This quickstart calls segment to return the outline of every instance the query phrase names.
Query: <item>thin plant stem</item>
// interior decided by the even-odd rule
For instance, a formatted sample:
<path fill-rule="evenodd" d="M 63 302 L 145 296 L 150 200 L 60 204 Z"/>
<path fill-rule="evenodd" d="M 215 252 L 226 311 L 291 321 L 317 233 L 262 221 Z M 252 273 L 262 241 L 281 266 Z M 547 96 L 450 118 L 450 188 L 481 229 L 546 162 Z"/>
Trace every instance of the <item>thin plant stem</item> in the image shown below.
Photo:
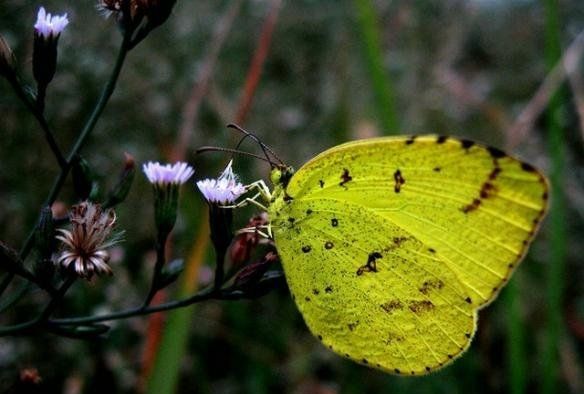
<path fill-rule="evenodd" d="M 51 206 L 57 197 L 70 171 L 74 159 L 83 146 L 89 136 L 93 130 L 97 122 L 115 89 L 115 87 L 128 52 L 128 41 L 131 34 L 127 32 L 120 47 L 115 64 L 109 79 L 105 86 L 99 99 L 83 129 L 82 130 L 67 157 L 59 175 L 55 180 L 51 189 L 44 203 L 44 206 Z M 20 251 L 19 256 L 22 261 L 28 256 L 33 245 L 34 237 L 37 227 L 37 223 L 29 233 Z M 0 289 L 0 296 L 4 290 L 14 278 L 14 273 L 11 273 L 3 282 L 6 287 Z M 29 102 L 27 98 L 25 102 Z"/>
<path fill-rule="evenodd" d="M 66 161 L 63 155 L 45 118 L 41 109 L 33 102 L 30 99 L 24 91 L 17 77 L 15 76 L 9 78 L 9 82 L 16 94 L 34 116 L 37 120 L 44 133 L 47 142 L 61 169 L 65 168 L 66 164 Z"/>
<path fill-rule="evenodd" d="M 54 311 L 60 302 L 64 297 L 66 293 L 73 284 L 76 281 L 77 277 L 73 275 L 69 275 L 62 284 L 57 291 L 56 295 L 52 297 L 48 304 L 42 312 L 37 319 L 39 323 L 47 320 Z"/>
<path fill-rule="evenodd" d="M 557 392 L 559 356 L 558 352 L 562 333 L 562 317 L 567 228 L 566 223 L 565 199 L 563 183 L 564 179 L 565 153 L 563 129 L 561 125 L 563 108 L 565 99 L 563 90 L 559 90 L 551 97 L 548 108 L 547 117 L 548 144 L 551 158 L 551 166 L 550 175 L 552 200 L 549 216 L 550 229 L 549 233 L 550 241 L 550 259 L 548 263 L 547 304 L 547 320 L 545 342 L 545 347 L 543 352 L 541 392 L 546 394 Z M 559 7 L 557 0 L 544 0 L 546 14 L 545 45 L 546 66 L 550 69 L 561 59 Z"/>
<path fill-rule="evenodd" d="M 45 323 L 63 298 L 70 287 L 75 281 L 77 277 L 69 276 L 62 284 L 43 310 L 37 317 L 27 322 L 15 325 L 0 328 L 0 336 L 24 334 L 28 333 L 32 331 L 41 324 Z"/>
<path fill-rule="evenodd" d="M 221 300 L 238 299 L 235 294 L 225 292 L 217 293 L 212 286 L 185 299 L 170 301 L 165 303 L 144 307 L 142 306 L 122 311 L 100 316 L 92 316 L 72 318 L 52 319 L 49 323 L 61 325 L 85 325 L 93 323 L 110 321 L 145 315 L 175 309 L 192 305 L 192 304 L 213 299 Z M 0 329 L 0 336 L 2 332 Z"/>
<path fill-rule="evenodd" d="M 153 273 L 150 289 L 148 294 L 144 302 L 143 307 L 147 307 L 152 301 L 152 300 L 160 288 L 159 284 L 163 267 L 166 259 L 165 255 L 166 251 L 166 244 L 168 237 L 168 233 L 164 232 L 159 234 L 158 239 L 156 245 L 156 254 L 157 256 Z"/>

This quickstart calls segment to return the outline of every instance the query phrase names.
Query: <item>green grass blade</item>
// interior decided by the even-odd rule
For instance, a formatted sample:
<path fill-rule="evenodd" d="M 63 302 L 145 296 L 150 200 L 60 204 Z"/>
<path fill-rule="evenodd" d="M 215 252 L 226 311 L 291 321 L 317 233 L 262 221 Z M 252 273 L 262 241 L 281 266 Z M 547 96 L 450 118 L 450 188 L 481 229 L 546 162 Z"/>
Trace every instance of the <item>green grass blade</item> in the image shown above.
<path fill-rule="evenodd" d="M 514 279 L 510 281 L 505 291 L 505 295 L 504 300 L 506 304 L 507 316 L 507 368 L 509 379 L 509 392 L 512 394 L 522 394 L 526 392 L 526 383 L 527 361 L 525 349 L 525 340 L 526 334 L 522 314 L 522 304 L 519 281 L 520 277 L 517 272 Z"/>
<path fill-rule="evenodd" d="M 399 134 L 399 125 L 395 103 L 393 87 L 387 71 L 384 66 L 382 49 L 376 12 L 371 0 L 355 0 L 353 1 L 357 16 L 357 25 L 362 43 L 365 60 L 371 82 L 371 88 L 373 89 L 379 120 L 385 134 Z"/>
<path fill-rule="evenodd" d="M 562 121 L 562 111 L 565 100 L 564 92 L 560 89 L 550 100 L 547 115 L 548 142 L 551 161 L 551 170 L 550 174 L 551 188 L 551 207 L 549 215 L 550 253 L 547 293 L 547 320 L 545 348 L 543 354 L 543 363 L 541 392 L 546 394 L 557 392 L 559 356 L 558 352 L 562 330 L 562 305 L 566 250 L 566 218 L 563 183 L 565 162 L 564 157 L 564 137 L 561 125 Z M 544 0 L 546 14 L 545 45 L 546 64 L 549 71 L 561 59 L 559 8 L 557 0 Z"/>
<path fill-rule="evenodd" d="M 174 310 L 168 313 L 167 319 L 161 341 L 156 356 L 154 366 L 148 381 L 147 394 L 175 393 L 180 375 L 180 367 L 187 348 L 193 314 L 193 306 Z M 175 296 L 177 299 L 187 297 L 196 291 L 198 272 L 204 258 L 209 241 L 209 232 L 206 219 L 201 222 L 192 251 L 185 265 L 185 270 L 182 274 L 180 286 Z"/>

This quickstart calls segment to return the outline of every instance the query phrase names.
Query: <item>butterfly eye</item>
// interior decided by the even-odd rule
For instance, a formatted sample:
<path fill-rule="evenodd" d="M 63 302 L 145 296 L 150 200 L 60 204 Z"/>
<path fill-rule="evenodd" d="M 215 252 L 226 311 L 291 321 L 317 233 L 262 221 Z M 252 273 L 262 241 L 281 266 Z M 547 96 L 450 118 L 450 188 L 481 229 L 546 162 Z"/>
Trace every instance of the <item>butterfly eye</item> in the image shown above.
<path fill-rule="evenodd" d="M 271 182 L 275 185 L 277 185 L 281 183 L 282 181 L 282 172 L 281 170 L 276 168 L 271 171 L 270 178 Z"/>

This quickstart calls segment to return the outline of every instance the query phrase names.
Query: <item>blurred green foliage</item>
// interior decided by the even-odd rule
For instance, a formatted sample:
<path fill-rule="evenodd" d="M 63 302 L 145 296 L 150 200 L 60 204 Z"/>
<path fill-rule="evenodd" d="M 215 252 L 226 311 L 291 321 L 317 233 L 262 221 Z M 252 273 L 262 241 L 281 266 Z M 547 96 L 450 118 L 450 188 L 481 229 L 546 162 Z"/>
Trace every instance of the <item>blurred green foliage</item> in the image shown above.
<path fill-rule="evenodd" d="M 548 269 L 551 263 L 550 230 L 545 222 L 542 231 L 515 277 L 511 302 L 496 302 L 480 314 L 479 331 L 470 351 L 452 366 L 430 376 L 412 379 L 386 375 L 344 360 L 325 349 L 309 333 L 285 288 L 254 301 L 206 302 L 191 309 L 188 348 L 180 364 L 179 393 L 321 393 L 436 392 L 537 392 L 545 363 Z M 532 97 L 548 71 L 544 49 L 546 12 L 542 2 L 519 0 L 373 2 L 381 46 L 383 70 L 392 87 L 398 121 L 405 134 L 454 134 L 507 148 L 546 171 L 551 168 L 545 117 L 540 115 L 524 137 L 509 134 L 511 124 Z M 297 166 L 324 149 L 348 139 L 384 134 L 372 77 L 354 1 L 302 0 L 284 2 L 246 128 L 254 131 L 288 163 Z M 179 1 L 170 20 L 130 53 L 117 89 L 82 154 L 98 178 L 103 196 L 115 183 L 124 163 L 124 152 L 130 152 L 138 162 L 165 159 L 176 140 L 185 105 L 209 47 L 213 29 L 230 2 L 210 0 L 188 1 Z M 0 339 L 0 393 L 14 385 L 22 368 L 36 367 L 43 378 L 43 393 L 135 392 L 140 385 L 147 317 L 115 322 L 107 338 L 89 343 L 48 336 Z M 120 37 L 114 22 L 98 15 L 94 1 L 47 0 L 43 4 L 50 12 L 68 12 L 71 23 L 60 39 L 58 72 L 47 93 L 46 115 L 63 150 L 67 151 L 90 112 L 113 64 Z M 574 99 L 578 91 L 567 85 L 557 126 L 564 130 L 563 179 L 557 180 L 565 192 L 566 274 L 559 277 L 564 299 L 555 312 L 560 319 L 554 368 L 558 372 L 553 384 L 558 393 L 584 391 L 584 266 L 580 257 L 584 254 L 583 132 Z M 18 249 L 36 219 L 58 169 L 38 126 L 4 81 L 0 81 L 0 158 L 0 240 Z M 115 250 L 114 277 L 76 285 L 58 314 L 85 315 L 138 305 L 146 292 L 153 262 L 154 232 L 150 186 L 139 173 L 127 199 L 117 210 L 120 228 L 126 231 L 125 242 Z M 224 126 L 233 120 L 245 78 L 270 1 L 245 1 L 218 59 L 196 123 L 188 160 L 196 166 L 196 178 L 215 176 L 228 159 L 221 155 L 193 156 L 193 150 L 201 145 L 233 146 L 234 137 Z M 0 6 L 0 32 L 14 50 L 22 77 L 31 84 L 32 28 L 40 3 L 22 0 L 3 0 Z M 172 255 L 182 258 L 190 249 L 202 214 L 200 197 L 190 183 L 183 190 Z M 558 1 L 560 48 L 565 48 L 584 27 L 584 3 L 576 0 Z M 0 315 L 1 324 L 25 320 L 44 298 L 41 292 L 31 294 L 15 308 Z M 236 169 L 246 182 L 268 177 L 266 164 L 238 158 Z M 67 206 L 76 202 L 70 180 L 58 200 Z M 235 218 L 241 227 L 249 216 Z M 200 271 L 203 278 L 210 268 Z"/>

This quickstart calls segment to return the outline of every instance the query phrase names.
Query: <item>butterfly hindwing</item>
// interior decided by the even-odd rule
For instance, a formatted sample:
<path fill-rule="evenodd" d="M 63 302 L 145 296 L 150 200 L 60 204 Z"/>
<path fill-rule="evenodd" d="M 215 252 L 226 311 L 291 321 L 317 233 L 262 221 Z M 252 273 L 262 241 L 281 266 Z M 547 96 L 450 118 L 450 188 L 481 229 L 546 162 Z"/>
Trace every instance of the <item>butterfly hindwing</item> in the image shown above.
<path fill-rule="evenodd" d="M 467 347 L 475 328 L 475 313 L 467 301 L 468 295 L 458 283 L 454 273 L 445 265 L 433 264 L 436 258 L 421 242 L 380 216 L 363 215 L 359 206 L 330 200 L 291 203 L 291 209 L 281 212 L 288 217 L 274 232 L 290 289 L 309 328 L 324 344 L 343 356 L 393 373 L 406 374 L 422 374 L 445 365 Z"/>

